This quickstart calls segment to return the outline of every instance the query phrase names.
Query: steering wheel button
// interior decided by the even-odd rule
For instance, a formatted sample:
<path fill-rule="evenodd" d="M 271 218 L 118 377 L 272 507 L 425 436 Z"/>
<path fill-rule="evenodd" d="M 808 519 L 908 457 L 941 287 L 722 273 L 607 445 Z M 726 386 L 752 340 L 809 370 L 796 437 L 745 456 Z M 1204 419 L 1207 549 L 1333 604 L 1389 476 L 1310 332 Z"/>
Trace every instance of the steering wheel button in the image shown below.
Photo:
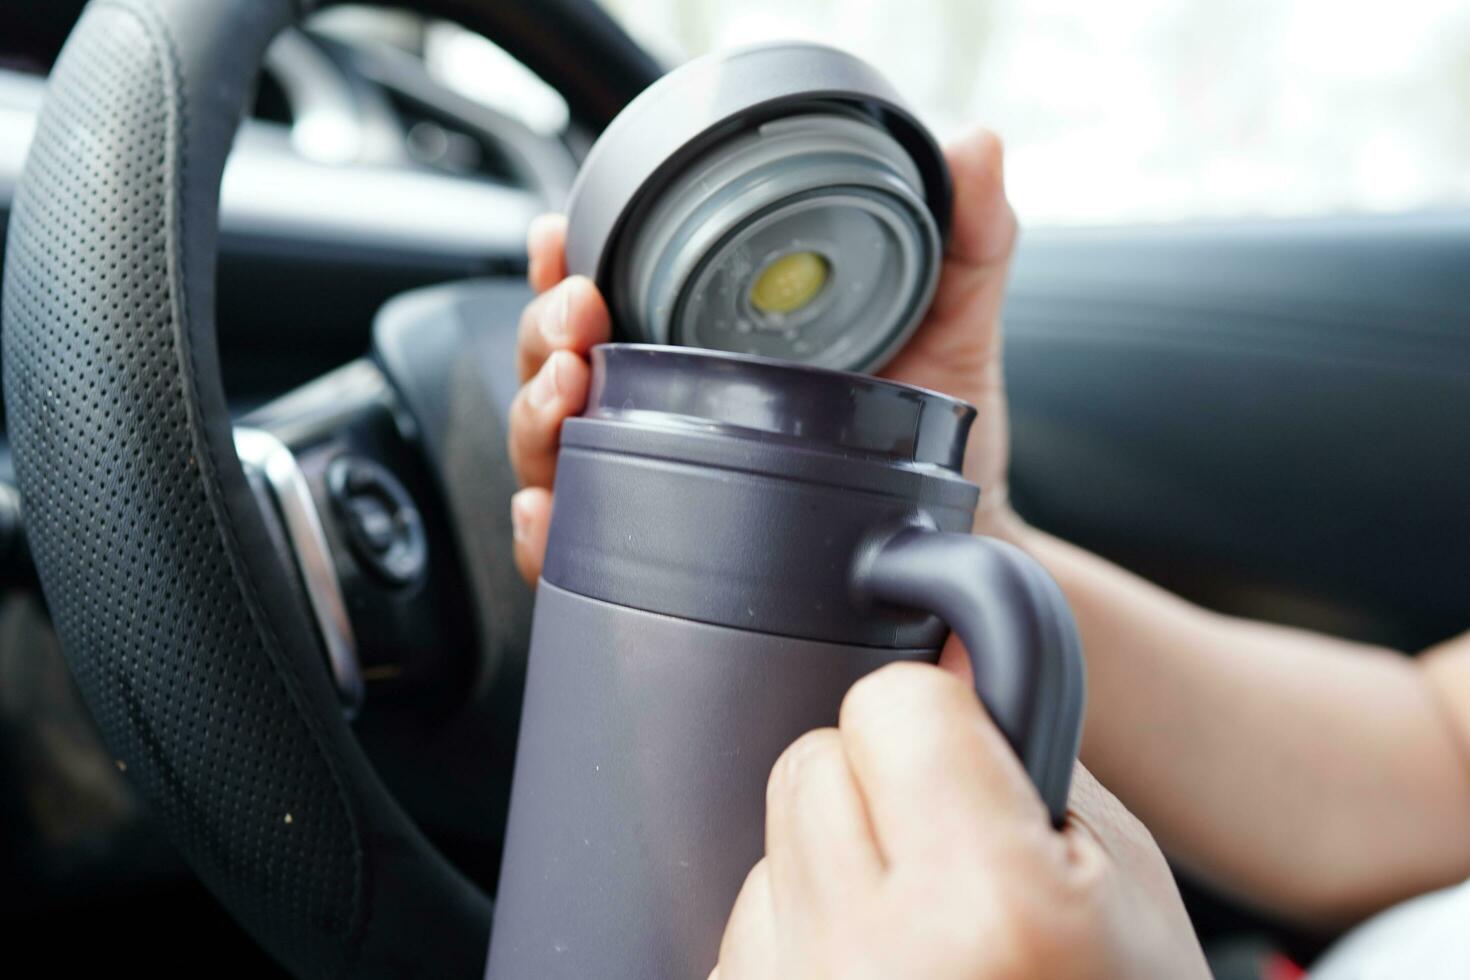
<path fill-rule="evenodd" d="M 393 586 L 405 586 L 418 579 L 427 567 L 427 537 L 421 516 L 403 484 L 388 470 L 377 463 L 361 457 L 343 456 L 332 461 L 327 471 L 327 488 L 337 516 L 356 558 L 371 574 Z"/>
<path fill-rule="evenodd" d="M 375 553 L 385 552 L 393 543 L 396 531 L 394 519 L 383 501 L 372 494 L 348 498 L 346 505 L 347 515 L 358 533 Z"/>

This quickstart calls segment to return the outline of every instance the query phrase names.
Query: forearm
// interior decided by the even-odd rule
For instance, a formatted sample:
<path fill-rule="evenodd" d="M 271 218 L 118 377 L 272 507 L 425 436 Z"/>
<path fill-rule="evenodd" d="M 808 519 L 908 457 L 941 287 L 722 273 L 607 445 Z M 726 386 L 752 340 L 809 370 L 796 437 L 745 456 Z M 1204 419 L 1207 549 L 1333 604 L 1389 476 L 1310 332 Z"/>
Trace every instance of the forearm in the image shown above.
<path fill-rule="evenodd" d="M 1391 652 L 1294 630 L 1230 619 L 1197 608 L 1100 559 L 1040 532 L 1024 531 L 1024 543 L 1056 576 L 1075 610 L 1087 652 L 1090 697 L 1082 760 L 1148 825 L 1174 859 L 1244 897 L 1298 918 L 1340 923 L 1470 873 L 1470 773 L 1458 734 L 1416 663 Z"/>

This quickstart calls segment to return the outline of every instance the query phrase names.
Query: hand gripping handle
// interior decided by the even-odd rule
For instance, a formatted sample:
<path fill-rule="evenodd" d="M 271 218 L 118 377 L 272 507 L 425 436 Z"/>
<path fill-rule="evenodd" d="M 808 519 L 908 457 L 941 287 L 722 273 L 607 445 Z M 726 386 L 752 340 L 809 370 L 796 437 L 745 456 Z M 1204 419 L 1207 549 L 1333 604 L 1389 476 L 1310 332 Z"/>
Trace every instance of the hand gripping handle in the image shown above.
<path fill-rule="evenodd" d="M 1080 641 L 1071 611 L 1058 586 L 1036 561 L 1020 549 L 992 538 L 915 527 L 902 530 L 875 546 L 857 565 L 854 584 L 858 597 L 926 610 L 944 620 L 960 636 L 972 664 L 977 694 L 1022 761 L 1057 826 L 1064 821 L 1072 769 L 1079 745 L 1085 698 L 1085 672 Z"/>

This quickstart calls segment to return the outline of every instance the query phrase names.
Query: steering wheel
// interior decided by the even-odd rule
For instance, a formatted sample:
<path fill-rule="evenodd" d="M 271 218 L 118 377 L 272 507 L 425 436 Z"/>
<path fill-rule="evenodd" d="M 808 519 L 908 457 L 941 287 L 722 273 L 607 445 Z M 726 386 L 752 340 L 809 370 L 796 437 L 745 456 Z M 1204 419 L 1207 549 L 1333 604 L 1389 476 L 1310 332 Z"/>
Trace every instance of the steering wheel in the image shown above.
<path fill-rule="evenodd" d="M 198 876 L 257 941 L 296 976 L 469 978 L 483 972 L 492 909 L 486 893 L 437 851 L 386 788 L 346 718 L 361 699 L 375 634 L 406 635 L 426 648 L 465 634 L 474 653 L 460 681 L 505 704 L 483 778 L 507 783 L 530 598 L 510 567 L 507 499 L 514 485 L 504 458 L 502 412 L 480 382 L 504 357 L 462 325 L 411 335 L 412 309 L 377 334 L 378 360 L 346 368 L 235 427 L 222 389 L 214 311 L 219 189 L 224 163 L 269 41 L 313 5 L 307 0 L 93 0 L 57 62 L 10 224 L 4 287 L 4 399 L 31 547 L 67 660 L 112 753 Z M 434 0 L 419 7 L 485 33 L 567 94 L 582 122 L 598 128 L 658 70 L 589 0 Z M 342 508 L 344 521 L 324 520 L 323 495 Z"/>

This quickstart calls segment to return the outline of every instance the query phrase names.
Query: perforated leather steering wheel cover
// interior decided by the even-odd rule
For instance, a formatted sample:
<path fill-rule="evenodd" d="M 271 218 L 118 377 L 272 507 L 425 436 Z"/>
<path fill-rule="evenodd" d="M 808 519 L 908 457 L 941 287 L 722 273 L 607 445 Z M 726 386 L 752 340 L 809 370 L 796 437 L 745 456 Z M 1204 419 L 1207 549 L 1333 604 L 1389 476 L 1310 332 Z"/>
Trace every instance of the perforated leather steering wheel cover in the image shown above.
<path fill-rule="evenodd" d="M 4 372 L 10 434 L 37 566 L 68 660 L 105 739 L 170 836 L 215 895 L 273 955 L 299 976 L 470 976 L 483 968 L 490 903 L 435 852 L 384 791 L 341 718 L 309 621 L 280 569 L 233 449 L 215 345 L 214 272 L 218 187 L 223 161 L 266 43 L 301 11 L 287 0 L 97 0 L 87 10 L 58 62 L 14 206 L 8 242 L 4 294 Z"/>

